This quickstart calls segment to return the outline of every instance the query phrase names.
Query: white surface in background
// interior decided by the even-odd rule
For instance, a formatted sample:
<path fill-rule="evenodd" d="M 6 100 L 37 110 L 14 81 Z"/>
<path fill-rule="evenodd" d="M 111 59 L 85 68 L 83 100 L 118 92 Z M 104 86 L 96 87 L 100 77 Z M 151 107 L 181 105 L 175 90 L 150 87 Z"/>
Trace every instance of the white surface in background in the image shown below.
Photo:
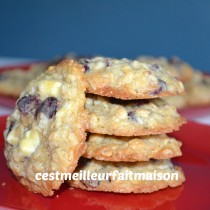
<path fill-rule="evenodd" d="M 1 57 L 0 58 L 0 67 L 6 66 L 10 66 L 12 65 L 28 63 L 29 62 L 34 60 L 32 59 L 15 58 Z M 193 121 L 203 124 L 210 125 L 210 112 L 208 115 L 201 117 L 197 117 L 193 119 L 190 120 Z M 0 105 L 0 114 L 1 116 L 4 115 L 11 113 L 13 111 L 9 108 L 7 108 L 5 107 Z"/>
<path fill-rule="evenodd" d="M 198 117 L 194 119 L 193 120 L 193 121 L 203 124 L 210 125 L 210 112 L 208 116 L 200 117 Z"/>
<path fill-rule="evenodd" d="M 0 105 L 0 116 L 6 115 L 11 113 L 12 111 L 12 109 L 5 107 Z"/>

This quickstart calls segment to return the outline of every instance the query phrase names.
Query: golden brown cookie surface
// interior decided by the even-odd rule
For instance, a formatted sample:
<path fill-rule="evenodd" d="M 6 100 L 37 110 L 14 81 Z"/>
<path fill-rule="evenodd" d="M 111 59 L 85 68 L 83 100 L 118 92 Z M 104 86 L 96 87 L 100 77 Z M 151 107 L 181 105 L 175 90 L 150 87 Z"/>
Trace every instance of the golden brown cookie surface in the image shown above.
<path fill-rule="evenodd" d="M 182 83 L 168 72 L 158 65 L 152 65 L 140 62 L 136 60 L 120 59 L 119 60 L 115 59 L 100 57 L 96 57 L 91 59 L 80 59 L 79 62 L 84 65 L 87 82 L 87 91 L 90 93 L 96 94 L 104 96 L 113 97 L 123 99 L 137 99 L 154 98 L 163 96 L 178 95 L 184 93 L 184 88 Z"/>
<path fill-rule="evenodd" d="M 144 161 L 148 161 L 151 159 L 167 159 L 182 155 L 180 148 L 182 143 L 173 138 L 171 138 L 166 135 L 149 136 L 137 137 L 121 137 L 105 135 L 91 134 L 90 135 L 87 141 L 87 147 L 86 152 L 83 156 L 87 158 L 93 158 L 97 160 L 110 161 L 114 161 L 118 162 L 123 161 L 127 162 Z"/>
<path fill-rule="evenodd" d="M 177 112 L 175 107 L 164 102 L 163 100 L 159 99 L 142 100 L 126 101 L 91 95 L 87 95 L 86 105 L 85 106 L 88 111 L 89 115 L 89 131 L 93 133 L 106 134 L 120 136 L 137 136 L 155 134 L 160 134 L 172 132 L 174 130 L 178 130 L 179 128 L 185 121 Z"/>

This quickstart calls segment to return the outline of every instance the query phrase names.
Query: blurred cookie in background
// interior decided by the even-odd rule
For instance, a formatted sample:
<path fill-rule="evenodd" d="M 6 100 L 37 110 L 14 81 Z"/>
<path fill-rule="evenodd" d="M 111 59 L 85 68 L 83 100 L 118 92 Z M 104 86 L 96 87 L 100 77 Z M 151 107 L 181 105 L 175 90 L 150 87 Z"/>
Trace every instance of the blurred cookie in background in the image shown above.
<path fill-rule="evenodd" d="M 186 95 L 182 96 L 166 97 L 164 99 L 168 104 L 176 106 L 179 110 L 180 109 L 188 107 L 193 107 L 206 106 L 210 105 L 210 76 L 208 75 L 203 74 L 201 71 L 194 70 L 192 78 L 189 82 L 185 83 L 185 87 Z"/>
<path fill-rule="evenodd" d="M 179 58 L 175 56 L 174 56 L 170 58 L 162 57 L 145 56 L 141 56 L 136 59 L 139 60 L 141 62 L 152 64 L 157 64 L 159 65 L 170 72 L 171 72 L 172 75 L 178 78 L 183 82 L 189 81 L 192 77 L 193 72 L 193 68 L 187 63 L 183 61 Z"/>
<path fill-rule="evenodd" d="M 29 81 L 30 81 L 35 78 L 43 72 L 47 68 L 48 64 L 44 62 L 42 63 L 36 63 L 31 65 L 27 70 L 23 68 L 19 68 L 10 70 L 6 70 L 0 73 L 0 93 L 1 95 L 10 96 L 17 98 L 23 89 L 25 88 Z"/>

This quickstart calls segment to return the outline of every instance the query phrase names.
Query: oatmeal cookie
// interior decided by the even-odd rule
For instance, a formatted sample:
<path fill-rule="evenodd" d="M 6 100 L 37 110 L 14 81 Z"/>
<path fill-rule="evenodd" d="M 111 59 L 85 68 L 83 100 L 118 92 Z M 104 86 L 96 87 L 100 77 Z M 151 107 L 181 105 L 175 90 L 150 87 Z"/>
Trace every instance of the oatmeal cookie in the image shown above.
<path fill-rule="evenodd" d="M 77 173 L 81 170 L 86 171 L 86 173 L 90 172 L 90 176 L 93 173 L 112 173 L 115 171 L 117 171 L 124 174 L 124 178 L 126 173 L 131 172 L 135 174 L 140 173 L 144 173 L 147 177 L 146 173 L 152 173 L 156 172 L 156 174 L 161 173 L 162 176 L 166 173 L 172 176 L 172 173 L 176 173 L 178 176 L 178 180 L 174 179 L 164 180 L 154 180 L 149 179 L 145 180 L 141 179 L 134 180 L 135 177 L 133 175 L 133 180 L 128 177 L 127 180 L 123 180 L 122 174 L 117 174 L 115 178 L 109 175 L 106 180 L 101 180 L 97 179 L 87 180 L 87 176 L 82 180 L 70 180 L 69 182 L 71 187 L 79 188 L 84 190 L 95 191 L 100 191 L 122 193 L 149 193 L 165 188 L 169 186 L 174 187 L 181 185 L 185 181 L 185 177 L 180 167 L 174 166 L 173 165 L 170 160 L 158 160 L 154 161 L 154 160 L 144 162 L 128 163 L 120 163 L 122 162 L 117 163 L 101 161 L 93 160 L 87 160 L 83 162 L 85 163 L 80 164 L 76 170 Z"/>
<path fill-rule="evenodd" d="M 182 95 L 176 96 L 166 97 L 162 98 L 166 103 L 172 106 L 174 106 L 178 109 L 181 109 L 187 107 L 188 94 L 186 93 L 186 95 Z M 187 89 L 187 88 L 185 88 L 186 92 L 189 91 Z"/>
<path fill-rule="evenodd" d="M 166 97 L 162 98 L 169 104 L 173 105 L 177 108 L 179 109 L 189 107 L 193 107 L 206 106 L 210 105 L 210 77 L 209 75 L 205 75 L 201 72 L 197 71 L 194 71 L 193 76 L 193 77 L 189 82 L 185 83 L 185 85 L 186 95 L 182 96 L 178 96 Z"/>
<path fill-rule="evenodd" d="M 170 72 L 166 71 L 161 67 L 157 64 L 153 65 L 142 63 L 136 60 L 120 59 L 119 60 L 115 59 L 99 57 L 97 57 L 90 59 L 79 59 L 79 62 L 83 65 L 85 69 L 85 73 L 87 81 L 87 92 L 92 93 L 99 95 L 117 98 L 124 99 L 137 99 L 154 98 L 164 96 L 179 95 L 184 92 L 184 88 L 182 82 L 177 79 L 170 74 Z"/>
<path fill-rule="evenodd" d="M 203 106 L 210 105 L 210 76 L 208 75 L 204 75 L 202 72 L 196 71 L 195 70 L 192 81 L 190 83 L 186 84 L 187 94 L 187 105 L 190 106 Z"/>
<path fill-rule="evenodd" d="M 66 60 L 55 66 L 51 66 L 46 72 L 42 74 L 36 79 L 30 82 L 26 88 L 21 94 L 14 111 L 7 121 L 7 127 L 4 133 L 5 139 L 5 156 L 7 160 L 7 164 L 19 181 L 31 191 L 37 193 L 41 193 L 45 196 L 49 196 L 53 195 L 53 190 L 59 189 L 60 185 L 65 180 L 35 180 L 36 173 L 56 173 L 57 171 L 61 173 L 68 172 L 73 172 L 78 162 L 79 157 L 84 153 L 86 148 L 85 141 L 86 136 L 85 132 L 87 125 L 87 114 L 84 107 L 85 101 L 85 85 L 83 67 L 71 60 Z"/>
<path fill-rule="evenodd" d="M 148 161 L 151 159 L 167 159 L 182 155 L 180 148 L 182 143 L 173 138 L 171 138 L 166 135 L 149 136 L 139 137 L 121 137 L 105 135 L 91 134 L 90 135 L 87 142 L 87 147 L 86 152 L 83 156 L 87 158 L 93 158 L 97 160 L 110 161 L 120 162 L 121 161 L 129 162 L 144 161 Z"/>
<path fill-rule="evenodd" d="M 36 63 L 38 64 L 33 64 L 28 70 L 18 69 L 11 70 L 7 70 L 1 73 L 0 74 L 0 94 L 2 95 L 15 97 L 17 98 L 29 82 L 34 79 L 39 75 L 44 72 L 44 71 L 47 67 L 47 64 L 45 63 Z"/>
<path fill-rule="evenodd" d="M 120 136 L 135 136 L 155 134 L 160 134 L 172 132 L 174 130 L 178 130 L 179 128 L 185 121 L 177 112 L 175 107 L 167 104 L 161 99 L 140 100 L 130 101 L 116 100 L 116 99 L 97 96 L 91 95 L 87 95 L 87 99 L 85 107 L 88 111 L 89 115 L 89 131 L 93 133 L 106 134 Z"/>

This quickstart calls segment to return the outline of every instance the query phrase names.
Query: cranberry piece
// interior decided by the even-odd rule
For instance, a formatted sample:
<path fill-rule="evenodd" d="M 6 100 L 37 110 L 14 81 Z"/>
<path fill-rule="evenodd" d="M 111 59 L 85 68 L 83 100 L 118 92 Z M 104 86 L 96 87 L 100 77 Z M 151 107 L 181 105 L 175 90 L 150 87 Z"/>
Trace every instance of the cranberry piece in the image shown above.
<path fill-rule="evenodd" d="M 90 71 L 90 69 L 88 65 L 89 62 L 88 59 L 82 58 L 83 59 L 79 59 L 79 63 L 83 65 L 85 70 L 84 72 L 86 73 L 86 72 Z"/>
<path fill-rule="evenodd" d="M 19 100 L 17 103 L 17 106 L 20 112 L 24 114 L 27 114 L 31 112 L 35 109 L 36 109 L 39 104 L 39 98 L 38 100 L 37 96 L 29 95 L 25 96 L 24 96 L 20 99 Z"/>
<path fill-rule="evenodd" d="M 49 97 L 45 99 L 40 105 L 37 109 L 36 112 L 36 118 L 39 113 L 43 113 L 50 119 L 55 115 L 58 109 L 58 100 L 54 97 Z"/>
<path fill-rule="evenodd" d="M 87 73 L 86 72 L 90 71 L 90 69 L 87 64 L 85 65 L 84 66 L 85 71 L 83 72 Z"/>

